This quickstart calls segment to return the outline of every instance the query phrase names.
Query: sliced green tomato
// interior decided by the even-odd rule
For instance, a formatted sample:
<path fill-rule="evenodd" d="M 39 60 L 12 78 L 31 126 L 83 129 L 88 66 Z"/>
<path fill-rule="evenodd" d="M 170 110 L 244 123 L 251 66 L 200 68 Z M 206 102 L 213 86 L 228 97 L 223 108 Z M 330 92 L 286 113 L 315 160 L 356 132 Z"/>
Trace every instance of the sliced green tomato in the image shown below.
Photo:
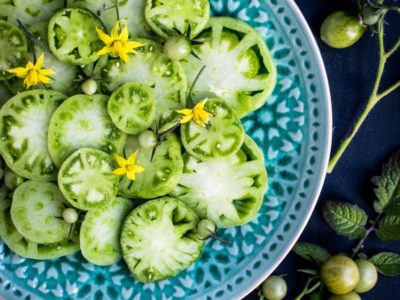
<path fill-rule="evenodd" d="M 10 169 L 20 176 L 35 180 L 43 181 L 54 180 L 57 175 L 57 169 L 50 156 L 48 149 L 48 138 L 47 131 L 50 118 L 55 110 L 62 102 L 65 98 L 65 96 L 57 92 L 49 90 L 34 90 L 21 93 L 10 99 L 0 110 L 0 152 Z"/>
<path fill-rule="evenodd" d="M 62 218 L 62 214 L 65 207 L 65 199 L 61 193 L 57 185 L 49 182 L 45 182 L 27 181 L 16 188 L 13 195 L 13 199 L 11 209 L 11 214 L 12 220 L 19 233 L 25 238 L 32 242 L 46 244 L 60 242 L 68 237 L 70 226 Z"/>
<path fill-rule="evenodd" d="M 128 156 L 137 150 L 138 152 L 136 163 L 145 168 L 144 172 L 136 174 L 136 180 L 132 181 L 125 176 L 121 179 L 119 187 L 119 194 L 131 198 L 151 199 L 166 195 L 175 188 L 179 181 L 182 173 L 183 165 L 183 161 L 181 153 L 181 146 L 177 138 L 174 134 L 170 134 L 156 149 L 152 159 L 153 148 L 145 148 L 140 145 L 137 136 L 129 136 L 125 152 Z"/>
<path fill-rule="evenodd" d="M 156 111 L 156 107 L 152 89 L 148 86 L 138 83 L 127 83 L 116 90 L 111 96 L 108 102 L 108 111 L 112 120 L 117 127 L 122 131 L 129 134 L 138 134 L 150 127 L 154 119 Z"/>
<path fill-rule="evenodd" d="M 108 154 L 99 150 L 87 148 L 82 148 L 75 152 L 65 160 L 60 169 L 58 176 L 58 182 L 60 189 L 65 197 L 71 205 L 82 210 L 89 210 L 101 207 L 114 199 L 117 193 L 119 177 L 111 172 L 117 168 L 114 158 Z"/>
<path fill-rule="evenodd" d="M 123 84 L 130 82 L 136 82 L 145 84 L 152 87 L 154 97 L 156 101 L 156 117 L 157 129 L 162 132 L 170 128 L 179 120 L 179 115 L 175 112 L 186 105 L 186 98 L 187 84 L 185 75 L 182 67 L 179 62 L 168 59 L 165 55 L 161 54 L 162 46 L 158 43 L 149 40 L 137 39 L 137 41 L 145 45 L 145 46 L 137 49 L 139 53 L 129 56 L 129 63 L 125 63 L 117 59 L 110 60 L 103 72 L 104 83 L 103 88 L 109 92 L 112 92 Z"/>
<path fill-rule="evenodd" d="M 66 95 L 71 95 L 75 94 L 78 88 L 78 84 L 77 80 L 79 73 L 79 68 L 78 66 L 63 62 L 57 59 L 50 51 L 48 44 L 48 32 L 47 28 L 48 26 L 47 22 L 42 22 L 33 25 L 29 27 L 30 32 L 40 41 L 40 47 L 36 47 L 36 53 L 39 54 L 44 53 L 44 67 L 47 69 L 51 69 L 56 73 L 52 76 L 52 83 L 45 85 L 52 89 L 60 92 Z"/>
<path fill-rule="evenodd" d="M 151 38 L 155 37 L 145 20 L 144 13 L 146 0 L 119 0 L 119 12 L 121 20 L 126 23 L 131 37 Z M 115 4 L 115 0 L 68 0 L 68 7 L 78 7 L 87 9 L 98 15 L 105 25 L 108 32 L 110 33 L 116 21 L 116 12 L 114 8 Z"/>
<path fill-rule="evenodd" d="M 272 92 L 276 83 L 277 73 L 276 68 L 265 42 L 253 28 L 241 21 L 226 17 L 213 17 L 203 32 L 199 35 L 199 39 L 204 39 L 205 43 L 193 46 L 193 50 L 201 60 L 201 64 L 193 55 L 182 61 L 190 86 L 204 65 L 206 67 L 193 89 L 193 94 L 196 99 L 201 99 L 207 97 L 220 97 L 226 101 L 240 118 L 262 106 Z"/>
<path fill-rule="evenodd" d="M 77 65 L 84 65 L 96 61 L 99 57 L 96 53 L 103 47 L 105 46 L 99 38 L 96 28 L 105 31 L 102 22 L 93 14 L 89 11 L 82 9 L 70 8 L 72 9 L 65 9 L 59 12 L 52 17 L 49 23 L 48 30 L 48 39 L 50 50 L 59 60 Z"/>
<path fill-rule="evenodd" d="M 126 141 L 126 135 L 116 128 L 108 114 L 107 109 L 107 105 L 108 97 L 103 95 L 77 95 L 68 99 L 56 110 L 51 119 L 48 132 L 49 138 L 49 150 L 50 154 L 57 166 L 60 166 L 67 157 L 80 148 L 96 148 L 110 154 L 117 153 L 121 153 Z"/>
<path fill-rule="evenodd" d="M 171 197 L 167 197 L 149 201 L 135 209 L 127 218 L 123 227 L 121 237 L 121 242 L 123 257 L 133 275 L 141 282 L 151 282 L 163 280 L 174 276 L 191 265 L 195 261 L 199 258 L 204 244 L 204 240 L 198 239 L 195 233 L 197 224 L 199 220 L 195 212 L 183 203 Z"/>
<path fill-rule="evenodd" d="M 267 173 L 265 168 L 263 156 L 257 145 L 250 137 L 246 136 L 241 149 L 234 155 L 222 161 L 214 162 L 204 162 L 186 154 L 184 158 L 185 165 L 182 177 L 178 185 L 171 194 L 171 195 L 184 202 L 194 209 L 200 218 L 213 220 L 219 227 L 224 227 L 242 225 L 252 220 L 256 215 L 262 204 L 263 198 L 267 185 Z"/>
<path fill-rule="evenodd" d="M 80 241 L 82 254 L 90 263 L 101 266 L 107 266 L 116 263 L 121 259 L 122 255 L 120 244 L 120 236 L 122 227 L 125 220 L 128 215 L 133 209 L 133 205 L 131 200 L 124 198 L 118 197 L 104 206 L 104 208 L 92 210 L 86 214 L 84 222 L 82 224 L 80 232 Z"/>
<path fill-rule="evenodd" d="M 208 22 L 210 15 L 210 5 L 208 0 L 177 0 L 173 1 L 167 0 L 147 0 L 145 12 L 145 16 L 148 23 L 155 32 L 162 37 L 165 38 L 179 34 L 177 33 L 186 34 L 190 27 L 191 34 L 190 38 L 194 38 L 201 32 Z"/>
<path fill-rule="evenodd" d="M 208 112 L 212 114 L 206 127 L 199 125 L 192 121 L 181 126 L 181 132 L 182 142 L 187 152 L 196 158 L 204 161 L 211 160 L 220 160 L 235 154 L 242 146 L 245 135 L 243 127 L 241 123 L 227 103 L 219 99 L 209 99 L 205 105 L 204 109 Z"/>
<path fill-rule="evenodd" d="M 22 66 L 26 57 L 27 53 L 27 43 L 24 35 L 22 31 L 17 27 L 5 21 L 0 20 L 0 80 L 6 80 L 11 78 L 15 75 L 7 71 L 8 69 Z"/>
<path fill-rule="evenodd" d="M 32 259 L 41 260 L 52 259 L 64 256 L 69 255 L 79 250 L 79 244 L 76 234 L 70 239 L 65 239 L 58 243 L 42 244 L 35 243 L 23 237 L 17 230 L 13 222 L 10 211 L 12 203 L 11 199 L 0 199 L 0 236 L 2 240 L 13 252 L 22 257 Z"/>
<path fill-rule="evenodd" d="M 46 22 L 59 10 L 63 7 L 63 1 L 57 0 L 0 0 L 0 19 L 4 19 L 17 25 L 18 25 L 18 20 L 24 24 L 24 25 L 28 25 L 36 23 L 45 21 Z"/>

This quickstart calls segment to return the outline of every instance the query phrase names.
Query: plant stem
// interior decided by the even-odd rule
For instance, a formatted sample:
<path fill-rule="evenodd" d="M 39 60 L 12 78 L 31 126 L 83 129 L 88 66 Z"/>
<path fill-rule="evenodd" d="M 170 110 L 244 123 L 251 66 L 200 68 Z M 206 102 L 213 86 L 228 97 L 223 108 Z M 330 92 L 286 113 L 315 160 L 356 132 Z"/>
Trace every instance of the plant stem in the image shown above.
<path fill-rule="evenodd" d="M 312 278 L 308 278 L 304 288 L 301 292 L 294 300 L 299 300 L 304 299 L 302 298 L 308 294 L 312 293 L 314 291 L 321 285 L 321 281 L 319 281 L 316 283 L 310 288 L 310 286 L 313 281 L 319 277 L 310 277 Z"/>
<path fill-rule="evenodd" d="M 392 86 L 383 92 L 379 94 L 379 89 L 384 71 L 385 65 L 388 59 L 400 46 L 400 38 L 397 42 L 388 52 L 385 52 L 384 41 L 384 19 L 382 18 L 378 25 L 379 45 L 379 62 L 377 75 L 372 93 L 365 108 L 363 112 L 355 124 L 353 129 L 351 133 L 345 138 L 334 155 L 330 159 L 327 172 L 331 173 L 347 148 L 350 144 L 360 129 L 362 125 L 374 107 L 385 97 L 400 87 L 400 81 L 396 83 Z"/>
<path fill-rule="evenodd" d="M 119 4 L 119 0 L 115 0 L 115 5 L 116 13 L 117 21 L 121 20 L 120 19 Z"/>
<path fill-rule="evenodd" d="M 383 214 L 384 213 L 381 213 L 377 215 L 376 219 L 372 222 L 370 227 L 367 230 L 365 236 L 361 239 L 353 250 L 351 257 L 354 258 L 358 253 L 360 251 L 369 235 L 376 229 L 376 226 L 381 218 Z"/>

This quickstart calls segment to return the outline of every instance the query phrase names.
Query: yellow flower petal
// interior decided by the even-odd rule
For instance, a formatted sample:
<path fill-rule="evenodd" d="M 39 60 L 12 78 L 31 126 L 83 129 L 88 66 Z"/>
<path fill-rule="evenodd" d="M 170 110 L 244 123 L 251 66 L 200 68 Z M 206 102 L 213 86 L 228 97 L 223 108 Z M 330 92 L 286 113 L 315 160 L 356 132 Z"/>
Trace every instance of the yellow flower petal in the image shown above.
<path fill-rule="evenodd" d="M 184 124 L 189 122 L 193 119 L 193 115 L 189 115 L 184 117 L 180 120 L 180 124 Z"/>
<path fill-rule="evenodd" d="M 42 53 L 37 60 L 35 65 L 34 68 L 39 70 L 42 69 L 44 61 L 44 54 Z"/>
<path fill-rule="evenodd" d="M 125 167 L 127 166 L 128 162 L 126 159 L 121 156 L 117 155 L 119 154 L 114 154 L 114 158 L 115 158 L 119 166 L 124 168 Z"/>
<path fill-rule="evenodd" d="M 190 109 L 179 109 L 181 110 L 176 110 L 176 112 L 185 116 L 190 115 L 191 115 L 193 111 Z"/>
<path fill-rule="evenodd" d="M 114 41 L 117 40 L 118 40 L 119 36 L 120 27 L 120 23 L 121 22 L 117 21 L 114 26 L 112 30 L 111 37 Z"/>
<path fill-rule="evenodd" d="M 145 168 L 139 165 L 135 165 L 133 168 L 134 172 L 139 173 L 141 173 L 145 171 Z"/>
<path fill-rule="evenodd" d="M 105 33 L 100 29 L 96 27 L 96 30 L 100 39 L 102 40 L 104 44 L 108 45 L 112 44 L 113 40 L 113 38 Z"/>
<path fill-rule="evenodd" d="M 132 171 L 128 172 L 126 174 L 128 178 L 129 179 L 133 181 L 136 180 L 136 172 Z"/>
<path fill-rule="evenodd" d="M 53 82 L 52 81 L 52 79 L 46 76 L 41 73 L 39 73 L 39 80 L 40 82 L 45 84 Z"/>
<path fill-rule="evenodd" d="M 9 71 L 7 72 L 14 73 L 17 77 L 24 78 L 26 77 L 28 72 L 27 68 L 21 67 L 17 67 L 19 68 L 14 68 L 7 70 Z"/>
<path fill-rule="evenodd" d="M 128 172 L 127 171 L 125 168 L 119 168 L 115 170 L 112 172 L 112 173 L 119 176 L 124 175 Z"/>
<path fill-rule="evenodd" d="M 129 35 L 128 30 L 126 25 L 125 25 L 121 32 L 119 36 L 119 40 L 124 43 L 126 43 L 128 40 Z"/>
<path fill-rule="evenodd" d="M 96 53 L 96 55 L 101 56 L 109 53 L 113 51 L 112 47 L 108 46 L 106 46 L 100 50 Z"/>
<path fill-rule="evenodd" d="M 46 76 L 48 76 L 56 74 L 53 70 L 49 69 L 42 69 L 41 71 L 40 69 L 40 74 Z"/>
<path fill-rule="evenodd" d="M 121 51 L 119 55 L 122 60 L 126 63 L 129 63 L 129 59 L 127 53 L 123 51 Z"/>
<path fill-rule="evenodd" d="M 137 153 L 138 155 L 138 150 L 135 151 L 135 152 L 130 155 L 127 161 L 127 164 L 130 165 L 134 165 L 136 161 Z"/>
<path fill-rule="evenodd" d="M 129 53 L 138 53 L 133 49 L 139 48 L 144 46 L 144 44 L 138 42 L 130 41 L 131 42 L 127 42 L 125 48 L 128 54 Z"/>

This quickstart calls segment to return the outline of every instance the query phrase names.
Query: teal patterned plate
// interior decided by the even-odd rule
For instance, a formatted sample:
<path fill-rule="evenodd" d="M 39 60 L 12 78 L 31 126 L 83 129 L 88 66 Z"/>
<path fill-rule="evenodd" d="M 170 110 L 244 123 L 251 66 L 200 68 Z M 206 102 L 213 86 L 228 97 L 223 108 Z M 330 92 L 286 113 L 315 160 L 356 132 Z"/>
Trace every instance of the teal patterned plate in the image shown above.
<path fill-rule="evenodd" d="M 279 77 L 275 92 L 265 106 L 246 118 L 244 122 L 247 133 L 251 135 L 263 150 L 270 179 L 269 186 L 262 209 L 255 220 L 248 225 L 218 231 L 223 238 L 231 240 L 232 244 L 223 244 L 215 240 L 209 241 L 200 260 L 173 279 L 151 284 L 141 284 L 132 278 L 123 262 L 109 267 L 96 267 L 84 261 L 80 254 L 50 261 L 35 261 L 19 257 L 10 252 L 0 241 L 0 294 L 8 300 L 17 299 L 133 299 L 137 300 L 166 299 L 240 299 L 252 290 L 273 271 L 290 250 L 304 228 L 312 212 L 324 181 L 331 140 L 331 113 L 329 89 L 323 63 L 315 41 L 303 17 L 294 2 L 289 0 L 211 0 L 213 15 L 227 15 L 247 21 L 264 37 L 278 66 Z"/>

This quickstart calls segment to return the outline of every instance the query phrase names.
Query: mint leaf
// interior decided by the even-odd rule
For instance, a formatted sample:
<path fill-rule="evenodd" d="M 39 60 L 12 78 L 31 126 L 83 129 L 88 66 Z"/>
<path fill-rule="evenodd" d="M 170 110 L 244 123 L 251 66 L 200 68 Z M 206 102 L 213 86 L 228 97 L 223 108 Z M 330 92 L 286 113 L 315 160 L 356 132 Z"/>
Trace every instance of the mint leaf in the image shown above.
<path fill-rule="evenodd" d="M 387 215 L 383 217 L 379 223 L 379 228 L 377 232 L 377 236 L 381 239 L 385 241 L 400 240 L 400 216 L 387 216 Z"/>
<path fill-rule="evenodd" d="M 374 207 L 377 213 L 381 213 L 383 212 L 389 215 L 393 215 L 400 216 L 400 151 L 399 151 L 389 159 L 388 163 L 384 165 L 382 171 L 382 175 L 372 178 L 372 182 L 376 187 L 374 190 L 377 199 L 374 204 Z"/>
<path fill-rule="evenodd" d="M 315 244 L 302 242 L 298 242 L 294 247 L 292 250 L 294 253 L 303 258 L 317 264 L 317 265 L 321 265 L 325 260 L 331 256 L 331 255 L 328 251 L 321 247 Z"/>
<path fill-rule="evenodd" d="M 361 238 L 365 236 L 366 232 L 365 226 L 368 219 L 368 217 L 364 210 L 356 205 L 352 205 L 344 202 L 333 202 L 331 201 L 326 203 L 323 208 L 323 214 L 325 219 L 328 223 L 338 234 L 346 237 L 352 239 Z"/>
<path fill-rule="evenodd" d="M 382 252 L 370 258 L 370 261 L 377 267 L 378 271 L 384 275 L 389 276 L 395 276 L 400 274 L 400 255 L 394 253 L 388 252 Z"/>

